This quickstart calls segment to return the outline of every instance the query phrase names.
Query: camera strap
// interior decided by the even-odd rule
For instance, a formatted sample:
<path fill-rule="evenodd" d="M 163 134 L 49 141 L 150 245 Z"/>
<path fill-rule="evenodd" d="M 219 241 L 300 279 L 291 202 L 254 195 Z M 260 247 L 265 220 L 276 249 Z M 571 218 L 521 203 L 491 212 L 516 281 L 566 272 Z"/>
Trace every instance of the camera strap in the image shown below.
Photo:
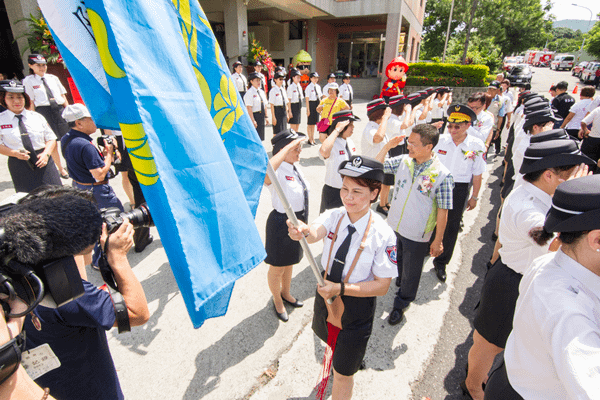
<path fill-rule="evenodd" d="M 11 340 L 0 347 L 0 385 L 13 375 L 17 370 L 20 364 L 23 352 L 25 348 L 25 331 L 22 331 L 21 333 Z"/>
<path fill-rule="evenodd" d="M 114 307 L 118 330 L 119 333 L 128 332 L 131 330 L 127 307 L 123 297 L 120 292 L 116 282 L 114 278 L 114 274 L 107 259 L 106 255 L 108 251 L 109 241 L 111 235 L 109 234 L 105 242 L 104 249 L 102 249 L 101 255 L 98 261 L 99 268 L 102 276 L 105 282 Z"/>

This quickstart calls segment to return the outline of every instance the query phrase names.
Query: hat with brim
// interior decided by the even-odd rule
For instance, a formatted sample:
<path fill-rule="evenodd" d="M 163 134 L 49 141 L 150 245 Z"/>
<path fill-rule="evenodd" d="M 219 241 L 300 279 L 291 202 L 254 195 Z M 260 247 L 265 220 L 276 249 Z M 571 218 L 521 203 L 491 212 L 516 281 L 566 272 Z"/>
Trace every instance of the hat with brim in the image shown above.
<path fill-rule="evenodd" d="M 549 103 L 539 102 L 541 103 L 536 103 L 524 109 L 524 110 L 525 117 L 529 116 L 528 115 L 538 111 L 547 110 L 551 111 L 551 107 Z"/>
<path fill-rule="evenodd" d="M 43 55 L 39 54 L 32 54 L 28 56 L 28 63 L 31 64 L 47 64 L 47 60 L 46 59 Z"/>
<path fill-rule="evenodd" d="M 344 80 L 352 78 L 351 77 L 351 75 L 349 73 L 345 73 L 342 79 Z"/>
<path fill-rule="evenodd" d="M 521 174 L 525 174 L 557 167 L 578 165 L 582 163 L 589 165 L 597 164 L 594 161 L 582 153 L 576 143 L 571 140 L 557 139 L 559 140 L 552 140 L 531 144 L 527 148 L 524 155 L 523 162 L 519 171 Z"/>
<path fill-rule="evenodd" d="M 294 68 L 293 68 L 291 69 L 290 70 L 290 78 L 292 78 L 296 76 L 300 76 L 301 74 L 298 69 Z"/>
<path fill-rule="evenodd" d="M 238 66 L 242 66 L 242 63 L 239 61 L 237 61 L 233 63 L 233 67 L 234 69 L 238 67 Z"/>
<path fill-rule="evenodd" d="M 388 106 L 384 99 L 380 98 L 373 100 L 367 104 L 367 114 L 368 116 L 375 112 L 376 111 L 381 109 L 385 109 Z"/>
<path fill-rule="evenodd" d="M 332 116 L 332 121 L 327 134 L 332 133 L 338 123 L 346 120 L 355 121 L 360 121 L 360 118 L 353 114 L 351 110 L 345 110 L 334 113 Z"/>
<path fill-rule="evenodd" d="M 273 147 L 273 155 L 277 154 L 280 150 L 293 141 L 299 138 L 304 138 L 307 136 L 303 133 L 297 132 L 291 128 L 282 131 L 276 134 L 271 140 Z"/>
<path fill-rule="evenodd" d="M 336 78 L 336 75 L 334 73 L 330 73 L 328 76 L 328 79 L 335 78 Z"/>
<path fill-rule="evenodd" d="M 250 81 L 254 80 L 255 79 L 261 79 L 262 74 L 257 72 L 253 72 L 249 74 L 248 79 Z"/>
<path fill-rule="evenodd" d="M 456 123 L 467 122 L 471 123 L 477 119 L 477 116 L 473 110 L 469 107 L 465 105 L 459 104 L 453 104 L 448 107 L 447 112 L 447 121 L 451 123 Z"/>
<path fill-rule="evenodd" d="M 318 73 L 316 72 L 311 72 L 309 75 L 310 78 L 316 77 L 318 78 L 320 77 Z"/>
<path fill-rule="evenodd" d="M 410 103 L 410 102 L 406 96 L 401 95 L 397 95 L 397 96 L 390 97 L 388 100 L 388 105 L 391 107 L 395 107 L 403 104 L 407 104 Z"/>
<path fill-rule="evenodd" d="M 275 73 L 273 78 L 274 80 L 279 79 L 285 79 L 286 76 L 285 73 L 279 71 Z"/>
<path fill-rule="evenodd" d="M 1 90 L 2 90 L 9 93 L 25 93 L 25 88 L 23 84 L 19 81 L 15 79 L 11 80 L 6 80 L 0 81 L 0 86 Z"/>
<path fill-rule="evenodd" d="M 417 103 L 415 102 L 420 102 L 422 99 L 421 93 L 417 92 L 413 93 L 412 93 L 407 96 L 406 97 L 406 98 L 410 104 Z"/>
<path fill-rule="evenodd" d="M 333 82 L 328 85 L 328 90 L 334 89 L 339 90 L 339 85 L 337 83 Z"/>
<path fill-rule="evenodd" d="M 256 61 L 254 64 L 255 68 L 257 66 L 261 66 L 263 65 L 260 61 Z"/>
<path fill-rule="evenodd" d="M 526 119 L 523 125 L 523 129 L 526 129 L 534 125 L 538 125 L 543 124 L 549 122 L 556 122 L 562 120 L 554 116 L 554 114 L 550 108 L 544 108 L 544 109 L 530 113 L 530 114 L 526 115 Z"/>
<path fill-rule="evenodd" d="M 563 129 L 555 129 L 539 133 L 530 137 L 530 144 L 543 142 L 553 140 L 567 139 L 571 139 L 571 136 Z"/>
<path fill-rule="evenodd" d="M 63 119 L 67 122 L 74 122 L 81 119 L 91 116 L 87 107 L 82 104 L 76 103 L 66 106 L 63 111 L 62 114 Z"/>
<path fill-rule="evenodd" d="M 552 199 L 552 205 L 546 217 L 544 229 L 549 232 L 579 232 L 600 229 L 600 175 L 592 175 L 566 181 L 560 184 L 557 188 Z"/>
<path fill-rule="evenodd" d="M 339 175 L 355 178 L 371 179 L 376 181 L 383 182 L 384 175 L 383 168 L 383 164 L 371 158 L 358 155 L 350 156 L 350 159 L 342 162 L 338 168 Z"/>
<path fill-rule="evenodd" d="M 531 95 L 533 96 L 523 97 L 523 104 L 525 108 L 537 104 L 542 103 L 547 105 L 550 104 L 549 100 L 542 96 L 535 94 Z"/>
<path fill-rule="evenodd" d="M 496 80 L 494 80 L 488 86 L 488 90 L 489 88 L 496 89 L 500 89 L 500 82 Z"/>

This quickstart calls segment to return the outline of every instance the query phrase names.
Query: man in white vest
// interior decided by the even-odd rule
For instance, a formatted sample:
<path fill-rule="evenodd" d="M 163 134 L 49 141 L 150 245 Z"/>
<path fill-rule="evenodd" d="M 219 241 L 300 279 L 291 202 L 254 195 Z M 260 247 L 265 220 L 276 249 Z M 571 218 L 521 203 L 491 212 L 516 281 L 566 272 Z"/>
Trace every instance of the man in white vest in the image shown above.
<path fill-rule="evenodd" d="M 377 155 L 377 160 L 384 163 L 384 171 L 395 175 L 394 192 L 387 220 L 388 224 L 394 229 L 397 239 L 397 265 L 399 275 L 395 283 L 399 287 L 394 302 L 394 306 L 388 321 L 392 325 L 398 324 L 403 318 L 403 311 L 415 299 L 421 276 L 425 258 L 429 253 L 433 258 L 443 253 L 443 239 L 449 210 L 453 208 L 452 195 L 454 184 L 453 177 L 432 150 L 437 145 L 439 138 L 439 130 L 430 124 L 422 124 L 414 127 L 407 141 L 408 153 L 385 160 L 385 156 L 389 150 L 399 144 L 401 137 L 392 138 Z M 436 226 L 434 238 L 430 246 L 429 242 Z"/>

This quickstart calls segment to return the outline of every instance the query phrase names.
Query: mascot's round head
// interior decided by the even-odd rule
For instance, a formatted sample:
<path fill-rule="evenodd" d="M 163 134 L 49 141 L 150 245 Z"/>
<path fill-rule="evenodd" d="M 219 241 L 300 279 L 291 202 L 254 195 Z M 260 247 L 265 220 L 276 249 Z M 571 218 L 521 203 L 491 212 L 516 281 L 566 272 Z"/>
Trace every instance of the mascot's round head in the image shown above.
<path fill-rule="evenodd" d="M 408 65 L 403 57 L 398 56 L 389 63 L 386 68 L 386 76 L 391 79 L 398 80 L 404 76 L 408 70 Z"/>

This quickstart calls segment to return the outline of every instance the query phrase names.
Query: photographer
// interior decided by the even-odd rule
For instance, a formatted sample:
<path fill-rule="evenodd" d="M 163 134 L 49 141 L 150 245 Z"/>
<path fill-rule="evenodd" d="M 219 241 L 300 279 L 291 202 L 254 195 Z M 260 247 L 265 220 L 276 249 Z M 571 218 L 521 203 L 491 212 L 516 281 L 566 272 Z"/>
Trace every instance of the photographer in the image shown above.
<path fill-rule="evenodd" d="M 107 176 L 114 158 L 114 144 L 106 142 L 102 153 L 92 144 L 90 136 L 96 132 L 97 128 L 87 108 L 80 104 L 74 104 L 66 107 L 62 115 L 72 129 L 61 139 L 62 152 L 67 163 L 68 171 L 73 180 L 73 186 L 85 190 L 92 191 L 99 208 L 116 207 L 123 211 L 122 203 L 117 197 L 113 189 L 109 184 Z"/>
<path fill-rule="evenodd" d="M 109 236 L 96 205 L 85 198 L 87 194 L 75 189 L 64 188 L 60 193 L 50 188 L 45 192 L 37 193 L 30 198 L 25 198 L 0 221 L 0 227 L 5 229 L 5 243 L 8 252 L 21 262 L 35 266 L 46 260 L 89 252 L 102 232 L 100 239 L 102 247 L 107 249 L 107 259 L 112 269 L 117 286 L 124 300 L 130 326 L 136 326 L 145 323 L 150 317 L 143 288 L 133 273 L 127 259 L 127 253 L 132 245 L 133 226 L 126 219 L 114 233 Z M 33 350 L 45 345 L 51 356 L 32 361 L 41 375 L 34 381 L 42 387 L 49 387 L 52 395 L 62 400 L 73 399 L 122 399 L 123 395 L 109 349 L 105 331 L 117 325 L 116 311 L 110 294 L 81 279 L 84 291 L 83 295 L 57 308 L 51 308 L 40 305 L 25 318 L 24 329 L 26 333 L 26 350 Z"/>

